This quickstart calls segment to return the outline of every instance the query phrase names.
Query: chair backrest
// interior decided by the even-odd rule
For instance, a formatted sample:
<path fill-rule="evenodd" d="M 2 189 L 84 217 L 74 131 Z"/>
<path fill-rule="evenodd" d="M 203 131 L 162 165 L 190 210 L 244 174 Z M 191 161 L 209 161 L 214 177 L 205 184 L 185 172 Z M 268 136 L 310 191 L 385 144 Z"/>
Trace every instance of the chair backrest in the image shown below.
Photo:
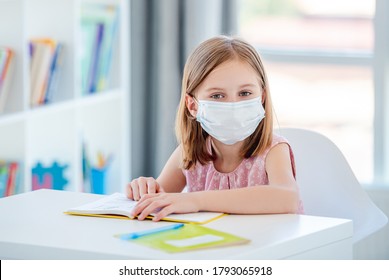
<path fill-rule="evenodd" d="M 318 133 L 308 130 L 292 128 L 282 128 L 274 132 L 285 137 L 289 142 L 291 146 L 295 157 L 296 169 L 296 179 L 299 186 L 301 198 L 304 205 L 305 214 L 310 215 L 344 218 L 353 220 L 354 233 L 353 238 L 353 242 L 355 243 L 371 234 L 384 226 L 388 220 L 384 213 L 374 204 L 359 183 L 342 153 L 333 142 L 326 137 Z"/>

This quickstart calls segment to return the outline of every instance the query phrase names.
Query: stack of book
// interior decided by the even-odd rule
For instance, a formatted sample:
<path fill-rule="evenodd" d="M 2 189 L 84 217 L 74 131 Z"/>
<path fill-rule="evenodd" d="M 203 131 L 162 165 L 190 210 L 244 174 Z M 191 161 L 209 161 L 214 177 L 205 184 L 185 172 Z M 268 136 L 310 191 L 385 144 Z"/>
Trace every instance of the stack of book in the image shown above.
<path fill-rule="evenodd" d="M 43 38 L 41 39 L 34 39 L 30 41 L 29 48 L 30 46 L 31 70 L 30 74 L 31 76 L 31 105 L 35 106 L 47 103 L 51 101 L 54 94 L 57 88 L 59 72 L 62 62 L 63 44 L 56 41 L 50 38 Z"/>
<path fill-rule="evenodd" d="M 13 64 L 14 64 L 14 53 L 10 48 L 0 47 L 0 113 L 3 112 L 10 87 Z"/>
<path fill-rule="evenodd" d="M 82 8 L 81 13 L 81 46 L 80 51 L 81 73 L 81 81 L 82 93 L 86 95 L 106 90 L 109 86 L 113 50 L 117 44 L 117 33 L 119 17 L 119 8 L 113 5 L 95 4 L 89 4 L 85 3 Z"/>
<path fill-rule="evenodd" d="M 19 177 L 20 179 L 19 163 L 15 162 L 0 161 L 0 197 L 8 196 L 19 192 L 20 186 L 20 182 Z"/>

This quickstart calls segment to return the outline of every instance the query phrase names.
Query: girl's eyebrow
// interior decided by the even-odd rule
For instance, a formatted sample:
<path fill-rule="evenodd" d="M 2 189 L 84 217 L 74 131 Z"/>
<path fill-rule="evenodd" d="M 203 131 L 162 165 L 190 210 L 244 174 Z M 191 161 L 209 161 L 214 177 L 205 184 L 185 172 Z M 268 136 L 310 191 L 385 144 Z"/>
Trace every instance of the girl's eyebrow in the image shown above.
<path fill-rule="evenodd" d="M 205 90 L 208 92 L 219 91 L 224 91 L 224 89 L 219 87 L 212 87 Z"/>
<path fill-rule="evenodd" d="M 208 92 L 221 91 L 222 91 L 226 90 L 225 89 L 221 87 L 211 87 L 205 90 Z M 259 86 L 253 83 L 248 83 L 246 84 L 240 85 L 239 89 L 240 88 L 254 87 L 258 87 Z"/>
<path fill-rule="evenodd" d="M 257 87 L 258 85 L 251 83 L 247 83 L 249 84 L 244 84 L 240 86 L 240 88 L 253 87 Z"/>

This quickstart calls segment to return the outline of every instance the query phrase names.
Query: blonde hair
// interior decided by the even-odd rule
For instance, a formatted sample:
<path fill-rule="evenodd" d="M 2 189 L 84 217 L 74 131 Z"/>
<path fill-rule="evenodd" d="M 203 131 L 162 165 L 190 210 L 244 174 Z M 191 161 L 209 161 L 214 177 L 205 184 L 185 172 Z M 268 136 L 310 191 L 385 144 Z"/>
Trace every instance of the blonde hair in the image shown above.
<path fill-rule="evenodd" d="M 262 153 L 268 148 L 272 141 L 273 119 L 272 104 L 269 92 L 268 81 L 260 56 L 250 44 L 241 39 L 224 36 L 218 36 L 207 40 L 200 44 L 190 55 L 185 65 L 182 82 L 181 98 L 176 118 L 176 136 L 178 141 L 182 146 L 183 169 L 189 169 L 198 162 L 205 164 L 210 161 L 215 160 L 215 155 L 209 153 L 206 147 L 206 140 L 208 134 L 190 113 L 186 105 L 186 93 L 193 97 L 197 88 L 214 69 L 221 64 L 229 60 L 238 59 L 249 64 L 257 73 L 263 90 L 262 97 L 263 104 L 265 111 L 265 117 L 258 126 L 252 135 L 245 139 L 243 147 L 240 153 L 242 157 L 248 158 L 254 155 L 258 155 Z"/>

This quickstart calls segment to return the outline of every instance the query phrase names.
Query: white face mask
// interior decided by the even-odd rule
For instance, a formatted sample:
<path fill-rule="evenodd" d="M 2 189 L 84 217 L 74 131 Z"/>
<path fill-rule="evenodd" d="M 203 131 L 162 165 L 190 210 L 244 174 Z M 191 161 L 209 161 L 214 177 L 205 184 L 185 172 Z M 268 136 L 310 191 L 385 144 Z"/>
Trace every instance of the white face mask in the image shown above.
<path fill-rule="evenodd" d="M 208 134 L 227 145 L 231 145 L 243 140 L 252 134 L 265 116 L 265 112 L 261 102 L 261 97 L 257 97 L 246 101 L 234 102 L 224 102 L 199 100 L 198 105 L 197 120 Z"/>

